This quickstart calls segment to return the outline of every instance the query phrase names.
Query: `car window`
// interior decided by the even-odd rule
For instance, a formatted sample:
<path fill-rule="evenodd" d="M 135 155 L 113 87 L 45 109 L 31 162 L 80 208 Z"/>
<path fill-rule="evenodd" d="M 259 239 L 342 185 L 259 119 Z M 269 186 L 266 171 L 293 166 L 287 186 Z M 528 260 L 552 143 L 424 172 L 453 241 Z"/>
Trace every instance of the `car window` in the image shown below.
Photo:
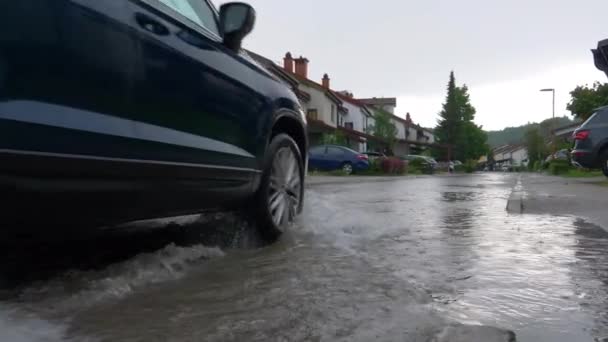
<path fill-rule="evenodd" d="M 328 147 L 328 155 L 329 155 L 333 157 L 340 157 L 344 155 L 344 151 L 342 149 L 335 147 Z"/>
<path fill-rule="evenodd" d="M 205 0 L 158 0 L 162 3 L 194 22 L 219 36 L 219 32 L 214 11 Z"/>
<path fill-rule="evenodd" d="M 326 146 L 318 146 L 316 147 L 311 148 L 309 152 L 312 154 L 321 154 L 325 153 Z"/>
<path fill-rule="evenodd" d="M 597 111 L 595 120 L 599 123 L 608 123 L 608 109 L 604 109 L 598 112 Z"/>
<path fill-rule="evenodd" d="M 585 127 L 592 122 L 593 122 L 598 114 L 598 112 L 596 112 L 592 114 L 580 127 Z"/>

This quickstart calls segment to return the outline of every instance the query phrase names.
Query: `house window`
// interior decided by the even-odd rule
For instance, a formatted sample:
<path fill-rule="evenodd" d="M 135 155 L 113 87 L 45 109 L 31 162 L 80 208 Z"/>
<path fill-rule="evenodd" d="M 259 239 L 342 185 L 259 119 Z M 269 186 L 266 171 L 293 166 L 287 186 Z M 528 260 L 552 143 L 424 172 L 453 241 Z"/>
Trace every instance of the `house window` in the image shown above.
<path fill-rule="evenodd" d="M 307 112 L 307 118 L 315 120 L 318 120 L 318 114 L 317 109 L 308 109 Z"/>
<path fill-rule="evenodd" d="M 334 123 L 336 122 L 336 109 L 335 105 L 332 104 L 331 107 L 331 122 Z"/>
<path fill-rule="evenodd" d="M 344 125 L 344 127 L 349 129 L 354 130 L 354 127 L 353 122 L 345 122 Z"/>

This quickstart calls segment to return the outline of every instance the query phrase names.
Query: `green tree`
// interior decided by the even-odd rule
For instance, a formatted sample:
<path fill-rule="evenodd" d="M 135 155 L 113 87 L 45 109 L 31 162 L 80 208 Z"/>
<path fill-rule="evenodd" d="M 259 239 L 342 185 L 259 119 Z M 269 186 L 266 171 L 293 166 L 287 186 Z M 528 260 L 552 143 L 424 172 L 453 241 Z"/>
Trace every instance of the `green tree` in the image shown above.
<path fill-rule="evenodd" d="M 482 127 L 477 125 L 471 121 L 464 121 L 463 126 L 464 144 L 461 145 L 462 149 L 459 160 L 478 160 L 482 156 L 487 155 L 490 149 L 487 143 L 487 134 Z"/>
<path fill-rule="evenodd" d="M 544 139 L 538 127 L 531 127 L 525 132 L 524 137 L 524 143 L 528 151 L 529 165 L 533 165 L 537 162 L 542 162 L 548 154 L 547 147 Z"/>
<path fill-rule="evenodd" d="M 454 72 L 452 71 L 450 74 L 447 90 L 446 100 L 439 115 L 438 125 L 435 129 L 435 136 L 438 142 L 445 145 L 453 145 L 452 151 L 456 147 L 460 134 L 460 110 L 458 107 L 458 102 Z M 445 149 L 438 149 L 435 154 L 442 159 L 448 159 L 447 152 Z"/>
<path fill-rule="evenodd" d="M 571 100 L 567 106 L 567 109 L 576 117 L 582 120 L 588 119 L 598 107 L 608 105 L 608 83 L 595 82 L 592 87 L 584 86 L 578 86 L 570 92 Z"/>
<path fill-rule="evenodd" d="M 470 97 L 468 92 L 468 88 L 465 84 L 459 88 L 456 84 L 455 77 L 452 71 L 448 82 L 446 100 L 443 106 L 435 133 L 438 142 L 442 144 L 452 146 L 452 159 L 463 160 L 476 160 L 481 156 L 486 154 L 489 150 L 487 143 L 487 135 L 482 128 L 474 123 L 476 111 L 470 101 Z M 435 154 L 442 159 L 448 159 L 446 148 L 436 150 Z"/>
<path fill-rule="evenodd" d="M 374 136 L 382 139 L 386 141 L 389 145 L 390 149 L 392 149 L 397 138 L 398 130 L 395 124 L 391 119 L 391 114 L 383 110 L 378 109 L 374 111 L 374 116 L 375 124 L 371 128 Z"/>
<path fill-rule="evenodd" d="M 347 146 L 347 141 L 346 137 L 344 133 L 340 131 L 335 131 L 334 133 L 328 134 L 323 134 L 322 139 L 322 143 L 325 144 L 330 144 L 342 146 Z"/>

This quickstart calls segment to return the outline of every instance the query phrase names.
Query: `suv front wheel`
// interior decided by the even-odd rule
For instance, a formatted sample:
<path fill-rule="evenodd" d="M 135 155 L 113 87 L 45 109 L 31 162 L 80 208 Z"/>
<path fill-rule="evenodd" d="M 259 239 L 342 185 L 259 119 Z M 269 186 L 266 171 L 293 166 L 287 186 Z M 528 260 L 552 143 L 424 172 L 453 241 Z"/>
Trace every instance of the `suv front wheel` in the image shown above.
<path fill-rule="evenodd" d="M 261 182 L 255 198 L 256 216 L 256 221 L 261 233 L 269 240 L 273 240 L 279 237 L 295 219 L 302 209 L 304 193 L 304 167 L 300 151 L 294 140 L 286 134 L 279 134 L 273 137 L 266 154 L 264 168 Z"/>

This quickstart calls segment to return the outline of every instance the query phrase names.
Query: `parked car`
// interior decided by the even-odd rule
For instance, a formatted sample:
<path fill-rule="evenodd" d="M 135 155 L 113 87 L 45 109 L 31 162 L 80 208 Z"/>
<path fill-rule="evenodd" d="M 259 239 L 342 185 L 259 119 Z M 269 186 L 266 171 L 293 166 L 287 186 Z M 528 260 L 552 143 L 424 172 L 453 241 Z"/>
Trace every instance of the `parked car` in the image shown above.
<path fill-rule="evenodd" d="M 73 231 L 135 220 L 195 213 L 208 208 L 227 207 L 248 208 L 263 233 L 271 237 L 277 237 L 302 209 L 307 150 L 306 123 L 297 98 L 290 89 L 257 64 L 241 50 L 241 41 L 254 28 L 255 14 L 253 8 L 243 3 L 226 3 L 218 10 L 207 0 L 184 0 L 180 7 L 169 1 L 19 0 L 0 4 L 0 20 L 5 28 L 0 39 L 0 175 L 1 227 L 38 228 L 40 232 L 66 226 Z"/>
<path fill-rule="evenodd" d="M 569 155 L 570 153 L 568 149 L 563 149 L 558 151 L 548 156 L 545 161 L 546 163 L 550 162 L 554 160 L 558 160 L 569 161 L 570 159 Z"/>
<path fill-rule="evenodd" d="M 424 156 L 416 155 L 407 155 L 399 157 L 400 159 L 408 161 L 411 165 L 411 162 L 417 160 L 421 160 L 423 165 L 423 171 L 426 173 L 433 173 L 436 168 L 438 163 L 432 158 Z"/>
<path fill-rule="evenodd" d="M 438 163 L 434 158 L 430 157 L 423 156 L 423 158 L 427 160 L 433 168 L 433 169 L 437 169 L 438 165 Z"/>
<path fill-rule="evenodd" d="M 571 153 L 572 159 L 572 163 L 580 167 L 591 168 L 601 168 L 604 174 L 608 177 L 608 106 L 599 109 L 572 134 L 575 141 L 574 148 Z"/>
<path fill-rule="evenodd" d="M 361 154 L 367 155 L 370 162 L 372 162 L 378 159 L 386 158 L 387 157 L 384 153 L 378 152 L 364 152 Z"/>
<path fill-rule="evenodd" d="M 312 147 L 309 152 L 309 167 L 314 170 L 330 171 L 335 170 L 343 170 L 346 174 L 350 174 L 359 171 L 365 170 L 369 168 L 369 159 L 367 155 L 358 152 L 346 147 L 334 145 L 319 145 L 321 146 Z"/>

